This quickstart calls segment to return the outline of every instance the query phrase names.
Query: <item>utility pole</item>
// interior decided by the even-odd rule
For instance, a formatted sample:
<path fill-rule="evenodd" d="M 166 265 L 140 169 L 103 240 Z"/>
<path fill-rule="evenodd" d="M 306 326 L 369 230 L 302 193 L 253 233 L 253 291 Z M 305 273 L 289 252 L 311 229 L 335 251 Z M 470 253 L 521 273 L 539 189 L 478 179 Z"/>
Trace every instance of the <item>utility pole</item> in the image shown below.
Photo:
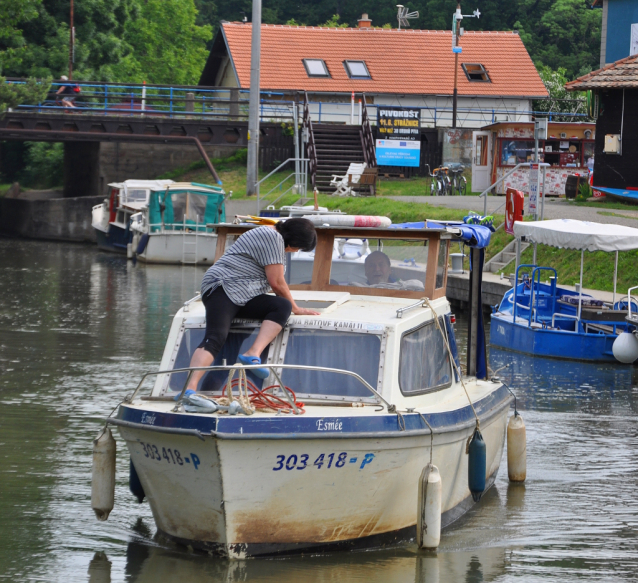
<path fill-rule="evenodd" d="M 460 1 L 457 5 L 456 12 L 453 18 L 453 50 L 455 59 L 454 68 L 454 79 L 453 100 L 452 127 L 454 130 L 457 126 L 457 93 L 458 71 L 458 60 L 460 49 L 459 45 L 460 27 L 462 17 L 461 12 Z"/>
<path fill-rule="evenodd" d="M 261 0 L 253 0 L 252 9 L 252 33 L 249 108 L 247 167 L 247 178 L 246 191 L 248 196 L 256 194 L 256 182 L 258 181 L 259 135 L 260 67 L 261 13 Z"/>
<path fill-rule="evenodd" d="M 70 0 L 70 30 L 69 53 L 69 70 L 68 77 L 71 81 L 73 77 L 74 49 L 74 38 L 75 34 L 74 25 L 74 4 L 73 0 Z"/>

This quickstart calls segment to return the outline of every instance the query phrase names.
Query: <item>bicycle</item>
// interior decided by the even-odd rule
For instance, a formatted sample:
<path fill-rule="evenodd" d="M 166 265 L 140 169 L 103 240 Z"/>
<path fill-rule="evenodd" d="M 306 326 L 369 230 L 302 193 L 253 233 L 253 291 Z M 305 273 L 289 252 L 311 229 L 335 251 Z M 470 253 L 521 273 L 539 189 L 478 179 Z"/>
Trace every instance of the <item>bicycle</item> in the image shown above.
<path fill-rule="evenodd" d="M 443 167 L 435 168 L 433 172 L 430 171 L 429 163 L 424 165 L 427 167 L 428 175 L 431 179 L 430 184 L 430 196 L 443 196 L 450 193 L 451 185 L 450 179 L 447 173 L 448 169 L 447 167 Z"/>
<path fill-rule="evenodd" d="M 450 194 L 454 195 L 455 191 L 461 196 L 466 195 L 467 189 L 467 181 L 463 174 L 465 168 L 462 164 L 458 163 L 453 163 L 448 165 L 448 172 L 452 175 L 451 182 L 451 190 Z"/>

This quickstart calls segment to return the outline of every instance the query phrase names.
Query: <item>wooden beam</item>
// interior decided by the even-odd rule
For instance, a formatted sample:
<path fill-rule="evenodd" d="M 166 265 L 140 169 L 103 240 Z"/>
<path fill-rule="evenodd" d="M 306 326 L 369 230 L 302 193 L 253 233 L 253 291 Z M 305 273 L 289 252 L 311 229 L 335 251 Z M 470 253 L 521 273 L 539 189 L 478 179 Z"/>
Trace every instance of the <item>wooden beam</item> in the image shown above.
<path fill-rule="evenodd" d="M 438 237 L 429 239 L 428 252 L 428 256 L 426 269 L 425 292 L 426 297 L 430 298 L 434 298 L 437 271 L 438 269 L 438 254 L 440 241 Z"/>

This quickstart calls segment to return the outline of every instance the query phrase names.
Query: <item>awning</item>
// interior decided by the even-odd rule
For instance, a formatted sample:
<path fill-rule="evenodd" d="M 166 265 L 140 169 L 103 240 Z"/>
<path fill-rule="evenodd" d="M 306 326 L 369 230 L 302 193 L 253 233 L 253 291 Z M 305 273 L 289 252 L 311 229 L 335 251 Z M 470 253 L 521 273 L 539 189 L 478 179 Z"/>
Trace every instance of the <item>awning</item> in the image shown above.
<path fill-rule="evenodd" d="M 580 250 L 613 252 L 638 249 L 638 229 L 616 224 L 606 224 L 568 219 L 553 220 L 534 222 L 514 222 L 514 233 L 517 238 L 526 237 L 528 241 L 560 248 Z"/>

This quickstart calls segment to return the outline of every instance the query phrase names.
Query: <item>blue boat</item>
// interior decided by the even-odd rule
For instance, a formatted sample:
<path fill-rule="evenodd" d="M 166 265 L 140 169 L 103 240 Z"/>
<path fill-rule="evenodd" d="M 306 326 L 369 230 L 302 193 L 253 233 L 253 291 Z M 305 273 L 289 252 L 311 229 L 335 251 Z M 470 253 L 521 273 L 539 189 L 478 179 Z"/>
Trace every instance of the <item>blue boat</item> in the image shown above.
<path fill-rule="evenodd" d="M 515 222 L 514 231 L 518 239 L 524 238 L 533 243 L 543 243 L 557 247 L 581 250 L 580 292 L 558 287 L 556 269 L 535 265 L 518 265 L 516 271 L 516 282 L 513 288 L 505 293 L 501 303 L 495 308 L 491 318 L 491 346 L 533 355 L 574 360 L 632 363 L 638 356 L 635 315 L 638 310 L 638 301 L 629 295 L 616 302 L 615 291 L 612 302 L 607 303 L 582 292 L 584 250 L 616 251 L 616 267 L 614 277 L 614 290 L 616 289 L 618 252 L 638 248 L 638 230 L 618 225 L 607 225 L 569 220 L 558 220 L 533 223 Z"/>
<path fill-rule="evenodd" d="M 624 189 L 603 187 L 597 186 L 592 186 L 593 190 L 599 191 L 610 197 L 618 200 L 622 202 L 633 204 L 638 204 L 638 189 Z"/>

